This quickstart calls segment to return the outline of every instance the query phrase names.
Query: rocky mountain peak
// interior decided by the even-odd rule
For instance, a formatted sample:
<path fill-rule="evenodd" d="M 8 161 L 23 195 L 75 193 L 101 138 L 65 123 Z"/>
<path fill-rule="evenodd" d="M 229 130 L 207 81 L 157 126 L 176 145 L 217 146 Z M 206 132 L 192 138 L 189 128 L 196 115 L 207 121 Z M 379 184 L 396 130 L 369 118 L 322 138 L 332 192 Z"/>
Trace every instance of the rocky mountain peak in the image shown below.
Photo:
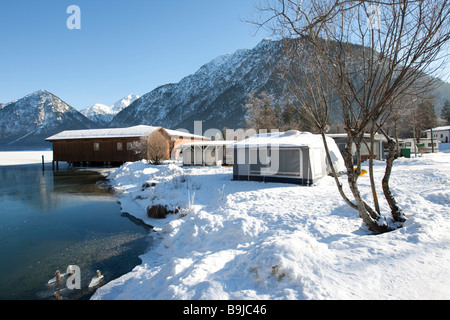
<path fill-rule="evenodd" d="M 113 119 L 118 113 L 132 104 L 133 102 L 139 98 L 139 96 L 134 94 L 130 94 L 113 104 L 114 105 L 109 106 L 102 104 L 96 104 L 80 111 L 82 114 L 92 121 L 96 122 L 98 125 L 106 127 Z"/>
<path fill-rule="evenodd" d="M 49 147 L 45 141 L 45 138 L 64 130 L 73 129 L 84 129 L 97 127 L 96 125 L 82 115 L 75 109 L 70 106 L 58 97 L 44 90 L 39 90 L 28 95 L 18 100 L 9 103 L 0 109 L 0 147 L 4 149 L 33 149 L 45 147 Z"/>

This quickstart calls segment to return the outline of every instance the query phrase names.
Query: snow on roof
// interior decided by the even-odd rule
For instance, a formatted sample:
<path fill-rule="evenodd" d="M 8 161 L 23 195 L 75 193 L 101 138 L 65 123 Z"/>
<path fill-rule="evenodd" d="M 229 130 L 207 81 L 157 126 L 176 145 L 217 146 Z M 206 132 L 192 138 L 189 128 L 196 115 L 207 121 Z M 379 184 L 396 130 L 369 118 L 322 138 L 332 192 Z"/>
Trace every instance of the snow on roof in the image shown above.
<path fill-rule="evenodd" d="M 100 138 L 114 138 L 137 137 L 146 136 L 160 129 L 162 127 L 144 126 L 133 126 L 135 127 L 123 128 L 94 129 L 88 130 L 72 130 L 64 131 L 46 139 L 47 141 L 62 140 L 89 139 Z"/>
<path fill-rule="evenodd" d="M 348 136 L 348 134 L 346 133 L 340 133 L 338 134 L 328 134 L 325 136 L 330 137 L 335 139 L 340 138 L 345 138 L 345 140 Z M 379 140 L 386 141 L 386 137 L 380 134 L 375 134 L 375 140 Z M 369 133 L 365 133 L 364 136 L 364 138 L 370 138 L 370 134 Z"/>
<path fill-rule="evenodd" d="M 433 131 L 446 131 L 450 130 L 450 126 L 445 126 L 441 127 L 433 128 Z M 423 132 L 431 132 L 431 129 L 427 130 Z"/>
<path fill-rule="evenodd" d="M 323 147 L 323 143 L 321 135 L 315 135 L 311 133 L 307 132 L 302 132 L 294 130 L 293 131 L 274 133 L 259 134 L 251 137 L 245 140 L 238 142 L 234 145 L 234 148 L 238 148 L 255 147 L 271 145 L 273 146 L 288 147 L 310 147 L 312 146 Z"/>
<path fill-rule="evenodd" d="M 200 136 L 194 135 L 180 131 L 170 130 L 160 127 L 140 125 L 141 126 L 137 126 L 126 128 L 115 128 L 103 129 L 81 130 L 74 130 L 64 131 L 46 139 L 46 141 L 66 140 L 87 139 L 112 138 L 125 138 L 140 137 L 147 136 L 160 129 L 164 129 L 170 136 L 175 136 L 192 138 L 205 138 Z"/>

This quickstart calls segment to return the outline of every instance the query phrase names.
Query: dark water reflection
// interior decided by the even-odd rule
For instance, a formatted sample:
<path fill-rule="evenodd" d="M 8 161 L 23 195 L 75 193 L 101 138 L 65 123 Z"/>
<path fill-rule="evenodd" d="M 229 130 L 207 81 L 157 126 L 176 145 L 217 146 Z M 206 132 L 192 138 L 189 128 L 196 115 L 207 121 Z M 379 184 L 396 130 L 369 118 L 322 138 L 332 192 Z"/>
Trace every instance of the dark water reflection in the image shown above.
<path fill-rule="evenodd" d="M 134 222 L 120 213 L 120 208 L 113 193 L 105 185 L 105 175 L 99 170 L 62 170 L 54 173 L 50 168 L 43 172 L 41 166 L 18 166 L 0 167 L 0 299 L 53 299 L 53 295 L 56 291 L 65 299 L 88 299 L 95 292 L 88 289 L 89 282 L 95 276 L 96 270 L 101 270 L 106 283 L 132 270 L 141 260 L 137 257 L 146 251 L 149 245 L 148 228 Z M 68 265 L 78 265 L 81 270 L 82 290 L 67 290 L 64 279 L 59 287 L 47 285 L 47 281 L 53 278 L 56 270 L 66 271 Z"/>

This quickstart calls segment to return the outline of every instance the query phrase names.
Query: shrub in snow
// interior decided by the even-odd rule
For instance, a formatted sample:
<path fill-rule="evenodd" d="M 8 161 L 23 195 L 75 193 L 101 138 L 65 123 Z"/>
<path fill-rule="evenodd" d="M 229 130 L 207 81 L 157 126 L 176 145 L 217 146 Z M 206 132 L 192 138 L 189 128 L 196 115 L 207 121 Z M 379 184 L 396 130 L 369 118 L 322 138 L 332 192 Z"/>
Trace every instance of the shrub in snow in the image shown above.
<path fill-rule="evenodd" d="M 168 209 L 167 206 L 161 205 L 152 205 L 154 206 L 149 206 L 147 209 L 147 215 L 149 218 L 158 219 L 164 219 L 169 214 L 174 214 L 179 212 L 179 208 L 175 208 L 171 210 Z"/>

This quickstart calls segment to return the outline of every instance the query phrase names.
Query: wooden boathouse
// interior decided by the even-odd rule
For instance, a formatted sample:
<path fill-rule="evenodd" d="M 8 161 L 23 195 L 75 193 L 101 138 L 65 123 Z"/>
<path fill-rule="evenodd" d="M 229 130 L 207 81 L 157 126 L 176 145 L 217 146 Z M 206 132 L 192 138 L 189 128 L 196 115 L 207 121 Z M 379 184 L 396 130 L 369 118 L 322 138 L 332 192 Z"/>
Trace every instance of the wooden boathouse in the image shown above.
<path fill-rule="evenodd" d="M 46 139 L 53 144 L 53 161 L 58 165 L 59 162 L 67 162 L 74 166 L 92 166 L 119 165 L 129 162 L 139 161 L 148 157 L 138 150 L 143 141 L 151 141 L 159 135 L 163 137 L 167 142 L 168 147 L 167 154 L 167 159 L 171 158 L 172 153 L 176 147 L 186 143 L 208 140 L 204 137 L 187 133 L 180 131 L 171 130 L 160 127 L 148 126 L 144 125 L 127 128 L 118 128 L 104 129 L 84 130 L 64 131 Z"/>

